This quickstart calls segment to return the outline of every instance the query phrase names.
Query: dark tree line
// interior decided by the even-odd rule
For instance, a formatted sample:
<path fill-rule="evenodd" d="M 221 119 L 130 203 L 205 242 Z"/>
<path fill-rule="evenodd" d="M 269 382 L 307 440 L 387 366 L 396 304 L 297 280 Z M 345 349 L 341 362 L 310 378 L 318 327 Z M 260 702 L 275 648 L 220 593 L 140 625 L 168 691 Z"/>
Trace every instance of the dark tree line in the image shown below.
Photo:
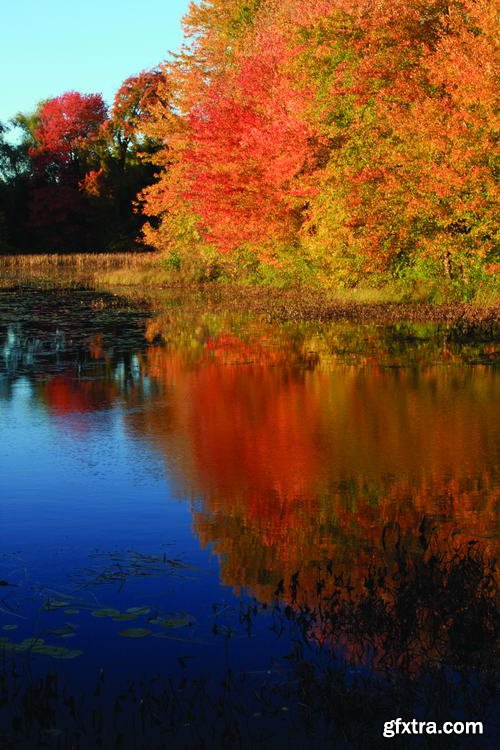
<path fill-rule="evenodd" d="M 130 250 L 137 246 L 143 219 L 136 205 L 137 194 L 154 179 L 155 171 L 148 159 L 157 149 L 158 142 L 140 132 L 147 106 L 154 99 L 160 72 L 148 71 L 127 79 L 117 93 L 112 106 L 108 108 L 100 94 L 83 94 L 73 91 L 39 103 L 34 113 L 16 115 L 8 124 L 0 124 L 0 252 L 103 251 Z"/>

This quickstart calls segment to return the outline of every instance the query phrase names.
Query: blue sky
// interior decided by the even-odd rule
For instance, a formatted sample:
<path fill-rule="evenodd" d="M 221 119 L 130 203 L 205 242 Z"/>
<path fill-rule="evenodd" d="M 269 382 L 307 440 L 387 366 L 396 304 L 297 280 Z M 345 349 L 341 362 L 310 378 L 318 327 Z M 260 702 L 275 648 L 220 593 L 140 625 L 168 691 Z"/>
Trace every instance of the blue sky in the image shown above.
<path fill-rule="evenodd" d="M 109 103 L 114 93 L 125 78 L 151 66 L 166 58 L 169 50 L 176 50 L 182 38 L 181 19 L 188 7 L 188 0 L 88 0 L 1 0 L 0 21 L 0 121 L 5 121 L 20 111 L 28 112 L 34 109 L 38 101 L 72 90 L 88 93 L 101 92 Z"/>

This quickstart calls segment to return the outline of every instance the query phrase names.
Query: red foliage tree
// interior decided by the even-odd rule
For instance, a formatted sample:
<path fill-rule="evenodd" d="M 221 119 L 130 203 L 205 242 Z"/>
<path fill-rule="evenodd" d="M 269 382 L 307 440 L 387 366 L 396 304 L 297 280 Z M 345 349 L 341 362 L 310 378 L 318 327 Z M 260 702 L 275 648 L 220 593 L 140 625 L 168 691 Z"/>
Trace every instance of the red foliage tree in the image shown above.
<path fill-rule="evenodd" d="M 71 91 L 42 103 L 39 113 L 39 124 L 34 133 L 37 145 L 32 152 L 35 158 L 56 163 L 63 167 L 72 166 L 81 175 L 82 168 L 94 152 L 98 142 L 101 128 L 107 117 L 107 109 L 101 94 L 91 94 L 85 95 L 75 91 Z"/>
<path fill-rule="evenodd" d="M 191 6 L 185 22 L 189 43 L 168 70 L 174 85 L 175 108 L 153 107 L 153 122 L 148 125 L 164 145 L 154 160 L 162 170 L 157 184 L 145 193 L 145 212 L 157 220 L 147 239 L 160 247 L 191 252 L 202 237 L 222 253 L 246 245 L 270 259 L 286 247 L 327 274 L 351 284 L 367 270 L 440 274 L 464 278 L 490 266 L 495 235 L 494 214 L 497 194 L 491 155 L 495 147 L 495 12 L 488 0 L 280 0 L 245 2 L 241 0 L 208 0 Z"/>
<path fill-rule="evenodd" d="M 244 243 L 265 244 L 265 239 L 277 241 L 296 234 L 297 224 L 294 208 L 301 194 L 296 185 L 296 177 L 307 167 L 311 154 L 311 130 L 303 116 L 305 98 L 303 90 L 296 89 L 286 70 L 289 52 L 280 28 L 273 27 L 261 31 L 253 41 L 251 52 L 243 55 L 236 69 L 214 82 L 205 101 L 192 110 L 189 120 L 193 147 L 186 151 L 188 189 L 186 193 L 200 219 L 208 238 L 223 250 L 230 250 Z"/>
<path fill-rule="evenodd" d="M 47 249 L 87 249 L 95 243 L 96 236 L 91 226 L 91 207 L 82 188 L 88 174 L 99 168 L 102 157 L 102 146 L 101 129 L 107 117 L 107 108 L 100 94 L 86 95 L 72 91 L 42 103 L 37 113 L 37 119 L 33 134 L 35 144 L 30 150 L 33 161 L 35 179 L 30 192 L 29 215 L 29 225 L 34 234 L 36 244 Z"/>

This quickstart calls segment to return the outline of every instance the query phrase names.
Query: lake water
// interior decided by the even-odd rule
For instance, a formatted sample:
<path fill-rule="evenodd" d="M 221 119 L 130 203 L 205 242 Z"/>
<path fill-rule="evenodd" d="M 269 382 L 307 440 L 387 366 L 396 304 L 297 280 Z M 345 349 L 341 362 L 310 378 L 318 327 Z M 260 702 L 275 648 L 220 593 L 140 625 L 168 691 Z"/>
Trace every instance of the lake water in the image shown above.
<path fill-rule="evenodd" d="M 292 616 L 330 587 L 352 607 L 372 591 L 377 576 L 390 576 L 378 599 L 389 607 L 389 619 L 380 625 L 360 619 L 330 638 L 330 657 L 361 676 L 396 669 L 414 678 L 429 666 L 483 674 L 491 648 L 489 624 L 470 622 L 462 604 L 435 626 L 428 600 L 408 583 L 404 599 L 402 573 L 461 563 L 463 579 L 458 582 L 479 612 L 490 594 L 478 594 L 495 553 L 498 489 L 499 389 L 494 342 L 461 337 L 451 328 L 427 325 L 273 324 L 246 314 L 220 313 L 173 292 L 154 302 L 133 303 L 118 296 L 90 291 L 26 289 L 0 292 L 0 630 L 7 653 L 28 660 L 36 675 L 55 668 L 76 690 L 90 689 L 102 668 L 111 687 L 156 674 L 179 676 L 189 663 L 190 675 L 220 675 L 228 667 L 256 674 L 282 674 L 278 662 L 289 654 L 294 637 L 273 627 L 272 603 L 279 600 Z M 452 586 L 457 567 L 427 581 L 437 599 Z M 405 605 L 411 634 L 396 643 L 392 622 Z M 248 632 L 242 612 L 253 600 L 262 609 Z M 28 638 L 49 648 L 25 648 Z M 483 565 L 483 578 L 466 578 Z"/>

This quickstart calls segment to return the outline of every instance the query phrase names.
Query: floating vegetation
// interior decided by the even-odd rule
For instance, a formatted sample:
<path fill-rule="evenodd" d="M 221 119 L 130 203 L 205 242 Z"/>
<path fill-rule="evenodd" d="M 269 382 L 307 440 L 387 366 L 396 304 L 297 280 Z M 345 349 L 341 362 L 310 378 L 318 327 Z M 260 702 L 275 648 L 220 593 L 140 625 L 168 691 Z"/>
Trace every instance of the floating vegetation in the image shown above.
<path fill-rule="evenodd" d="M 75 649 L 69 649 L 64 647 L 47 644 L 42 638 L 28 638 L 19 643 L 10 641 L 6 638 L 0 638 L 0 651 L 4 650 L 8 652 L 19 653 L 24 653 L 28 652 L 32 654 L 44 655 L 56 659 L 73 659 L 83 655 L 83 651 Z"/>
<path fill-rule="evenodd" d="M 142 606 L 144 607 L 131 607 L 125 610 L 126 614 L 133 614 L 138 616 L 141 615 L 146 615 L 150 613 L 151 609 L 146 606 Z"/>
<path fill-rule="evenodd" d="M 291 644 L 261 669 L 236 671 L 231 665 L 211 676 L 191 675 L 190 656 L 177 655 L 179 674 L 155 675 L 132 682 L 115 691 L 100 671 L 93 691 L 73 694 L 70 686 L 54 673 L 24 682 L 21 672 L 12 664 L 0 666 L 0 705 L 1 747 L 57 750 L 105 748 L 128 749 L 166 747 L 211 750 L 299 748 L 357 750 L 383 750 L 386 745 L 381 732 L 381 717 L 417 715 L 424 720 L 441 722 L 468 714 L 485 725 L 480 750 L 496 749 L 494 727 L 496 712 L 494 654 L 496 627 L 494 564 L 478 544 L 453 546 L 440 554 L 427 536 L 421 540 L 423 556 L 417 561 L 398 542 L 391 568 L 369 571 L 360 589 L 354 589 L 349 579 L 334 571 L 333 562 L 317 569 L 316 596 L 306 584 L 302 590 L 302 573 L 298 571 L 287 581 L 275 582 L 281 596 L 269 604 L 241 602 L 239 622 L 250 638 L 257 619 L 263 617 L 277 639 Z M 15 645 L 2 637 L 0 648 L 14 655 L 28 651 L 58 659 L 74 659 L 81 651 L 51 646 L 36 637 Z M 200 642 L 139 627 L 121 631 L 120 637 L 140 639 L 149 636 L 192 645 Z M 453 748 L 468 750 L 473 747 L 470 736 L 453 738 Z M 426 737 L 408 746 L 419 750 L 429 747 Z M 457 637 L 457 628 L 466 621 L 467 639 Z M 414 609 L 410 614 L 402 602 L 413 601 Z"/>
<path fill-rule="evenodd" d="M 115 621 L 132 621 L 138 619 L 139 615 L 138 614 L 128 613 L 124 612 L 126 613 L 120 613 L 115 616 L 113 616 L 112 620 Z"/>
<path fill-rule="evenodd" d="M 137 639 L 146 637 L 152 634 L 151 630 L 144 628 L 129 628 L 118 633 L 120 637 L 126 638 Z"/>
<path fill-rule="evenodd" d="M 96 560 L 106 559 L 107 563 L 103 568 L 96 567 L 83 570 L 74 576 L 79 583 L 79 589 L 88 589 L 97 585 L 108 584 L 118 584 L 120 590 L 126 582 L 132 579 L 161 575 L 183 577 L 188 572 L 204 572 L 199 569 L 189 565 L 180 560 L 167 557 L 167 555 L 154 555 L 133 550 L 109 552 L 95 552 L 91 557 Z"/>
<path fill-rule="evenodd" d="M 73 637 L 76 633 L 76 626 L 71 623 L 65 623 L 63 626 L 46 630 L 47 634 L 62 638 Z"/>
<path fill-rule="evenodd" d="M 39 654 L 45 655 L 55 659 L 73 659 L 83 655 L 83 651 L 75 649 L 69 649 L 64 647 L 42 644 L 42 645 L 34 647 L 33 652 Z"/>
<path fill-rule="evenodd" d="M 179 628 L 193 625 L 193 618 L 189 617 L 171 616 L 173 617 L 156 617 L 149 620 L 148 622 L 153 625 L 157 625 L 163 628 Z"/>
<path fill-rule="evenodd" d="M 85 600 L 75 595 L 71 592 L 59 592 L 45 586 L 37 585 L 35 588 L 37 595 L 43 598 L 42 610 L 46 612 L 58 612 L 63 610 L 65 614 L 79 614 L 81 609 L 91 611 L 96 609 L 97 599 L 93 602 Z"/>
<path fill-rule="evenodd" d="M 98 618 L 115 617 L 120 615 L 120 611 L 116 609 L 110 608 L 105 608 L 101 609 L 95 610 L 91 613 L 91 615 Z"/>
<path fill-rule="evenodd" d="M 42 608 L 46 611 L 52 611 L 67 608 L 71 606 L 71 602 L 67 601 L 63 601 L 52 599 L 47 599 Z"/>
<path fill-rule="evenodd" d="M 74 591 L 56 590 L 38 584 L 33 587 L 34 595 L 29 596 L 29 589 L 25 590 L 25 601 L 35 601 L 38 597 L 42 598 L 40 613 L 56 620 L 49 628 L 42 618 L 37 627 L 42 636 L 47 636 L 61 640 L 75 638 L 77 634 L 78 623 L 68 621 L 62 622 L 63 616 L 90 616 L 98 620 L 113 623 L 129 623 L 140 620 L 145 622 L 113 633 L 123 638 L 140 639 L 151 636 L 193 644 L 202 642 L 191 639 L 169 636 L 160 632 L 153 632 L 153 627 L 162 631 L 186 628 L 194 624 L 196 618 L 185 612 L 162 612 L 157 605 L 126 603 L 132 605 L 121 608 L 114 606 L 108 606 L 97 599 L 93 591 L 89 588 L 89 595 L 84 599 Z M 112 564 L 99 574 L 94 581 L 98 583 L 115 583 L 116 577 L 122 582 L 130 577 L 142 578 L 153 575 L 197 570 L 179 559 L 171 558 L 166 555 L 148 554 L 129 550 L 125 552 L 115 552 L 105 556 L 112 560 Z M 82 654 L 79 650 L 48 644 L 38 635 L 17 643 L 2 637 L 1 644 L 4 653 L 15 654 L 30 653 L 60 659 L 73 659 Z M 16 625 L 6 624 L 1 627 L 5 631 L 16 630 Z M 94 557 L 102 557 L 99 552 Z"/>

